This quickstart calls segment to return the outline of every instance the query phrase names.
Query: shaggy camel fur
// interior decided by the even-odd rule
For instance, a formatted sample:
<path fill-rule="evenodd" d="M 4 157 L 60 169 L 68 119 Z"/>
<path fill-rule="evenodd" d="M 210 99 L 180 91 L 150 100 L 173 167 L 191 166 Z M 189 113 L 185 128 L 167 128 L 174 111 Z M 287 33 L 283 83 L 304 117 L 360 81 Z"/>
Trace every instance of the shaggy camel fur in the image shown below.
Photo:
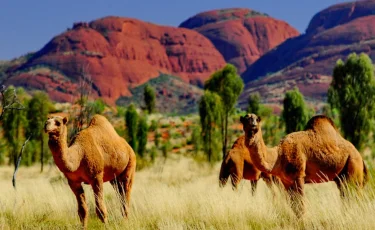
<path fill-rule="evenodd" d="M 340 190 L 341 196 L 345 196 L 345 183 L 353 183 L 357 189 L 362 188 L 368 180 L 368 172 L 361 155 L 353 145 L 342 137 L 330 118 L 322 115 L 315 116 L 309 120 L 304 131 L 294 132 L 287 135 L 282 139 L 274 151 L 267 151 L 262 137 L 262 133 L 260 124 L 261 118 L 254 114 L 248 114 L 240 119 L 245 133 L 245 144 L 249 150 L 254 163 L 257 168 L 263 172 L 270 173 L 279 177 L 288 193 L 294 200 L 292 207 L 297 216 L 301 217 L 305 211 L 303 202 L 304 188 L 304 183 L 321 183 L 330 181 L 334 181 Z"/>
<path fill-rule="evenodd" d="M 253 163 L 251 159 L 250 154 L 245 144 L 245 136 L 241 136 L 236 140 L 232 146 L 231 150 L 226 154 L 222 162 L 219 177 L 219 183 L 220 187 L 224 187 L 226 185 L 229 175 L 232 183 L 232 189 L 237 190 L 239 183 L 241 179 L 245 179 L 250 181 L 252 194 L 254 195 L 257 185 L 258 181 L 261 177 L 272 190 L 272 182 L 278 182 L 278 179 L 270 174 L 261 171 L 256 168 Z"/>
<path fill-rule="evenodd" d="M 91 185 L 95 195 L 96 212 L 101 221 L 105 223 L 107 219 L 107 211 L 103 201 L 103 182 L 110 181 L 113 186 L 119 193 L 123 200 L 122 207 L 124 216 L 127 217 L 130 199 L 131 190 L 136 167 L 136 156 L 133 150 L 127 142 L 117 134 L 113 127 L 107 119 L 100 115 L 95 115 L 90 122 L 88 127 L 77 134 L 68 147 L 67 142 L 67 117 L 55 116 L 48 118 L 45 124 L 45 131 L 49 136 L 49 147 L 51 151 L 55 162 L 60 171 L 64 173 L 69 185 L 76 197 L 78 204 L 78 215 L 85 229 L 87 227 L 88 211 L 83 188 L 82 183 Z"/>

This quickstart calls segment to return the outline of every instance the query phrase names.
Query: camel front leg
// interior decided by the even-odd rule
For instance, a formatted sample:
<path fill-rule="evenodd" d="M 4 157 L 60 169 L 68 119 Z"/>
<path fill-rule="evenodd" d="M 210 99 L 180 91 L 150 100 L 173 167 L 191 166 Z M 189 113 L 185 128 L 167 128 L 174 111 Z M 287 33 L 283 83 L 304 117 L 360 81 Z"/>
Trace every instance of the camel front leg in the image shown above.
<path fill-rule="evenodd" d="M 81 183 L 75 182 L 68 180 L 68 183 L 71 189 L 75 195 L 77 200 L 78 208 L 78 214 L 81 222 L 85 230 L 87 228 L 88 216 L 88 208 L 86 202 L 84 191 L 82 186 Z"/>
<path fill-rule="evenodd" d="M 264 176 L 263 179 L 265 182 L 267 186 L 270 190 L 272 194 L 273 199 L 275 200 L 276 196 L 276 188 L 275 188 L 277 181 L 272 177 L 274 176 L 268 175 L 266 176 Z M 273 186 L 274 185 L 275 183 L 275 186 Z"/>
<path fill-rule="evenodd" d="M 104 223 L 108 222 L 107 221 L 107 212 L 106 208 L 104 204 L 103 193 L 103 173 L 97 175 L 92 186 L 94 192 L 95 198 L 96 209 L 96 213 L 100 220 Z"/>
<path fill-rule="evenodd" d="M 250 180 L 251 186 L 251 190 L 253 197 L 255 194 L 258 182 L 258 180 L 256 179 L 254 180 Z"/>
<path fill-rule="evenodd" d="M 237 191 L 238 190 L 238 186 L 242 178 L 242 173 L 241 173 L 235 172 L 237 173 L 231 173 L 230 175 L 231 179 L 232 189 L 233 191 Z"/>

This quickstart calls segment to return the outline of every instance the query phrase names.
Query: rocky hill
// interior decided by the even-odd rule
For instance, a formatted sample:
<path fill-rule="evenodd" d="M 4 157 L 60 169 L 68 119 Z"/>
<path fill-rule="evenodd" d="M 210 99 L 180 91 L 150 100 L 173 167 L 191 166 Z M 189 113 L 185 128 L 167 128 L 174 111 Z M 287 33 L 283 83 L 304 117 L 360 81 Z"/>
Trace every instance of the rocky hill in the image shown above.
<path fill-rule="evenodd" d="M 330 7 L 316 14 L 312 19 L 307 29 L 305 34 L 290 39 L 276 47 L 261 57 L 243 73 L 242 77 L 247 84 L 241 99 L 242 104 L 246 99 L 248 94 L 255 91 L 260 91 L 266 102 L 273 103 L 280 103 L 283 97 L 285 91 L 297 86 L 309 101 L 321 102 L 325 100 L 328 88 L 331 81 L 331 75 L 335 64 L 338 59 L 346 59 L 347 55 L 353 52 L 366 52 L 373 60 L 375 57 L 375 27 L 373 26 L 375 22 L 375 0 L 367 0 L 340 4 Z"/>
<path fill-rule="evenodd" d="M 160 73 L 171 74 L 179 77 L 187 83 L 201 85 L 212 73 L 225 65 L 224 59 L 207 38 L 195 31 L 182 28 L 177 28 L 157 25 L 130 18 L 106 17 L 87 23 L 77 23 L 70 29 L 55 37 L 40 50 L 26 60 L 26 62 L 10 72 L 13 76 L 8 83 L 29 88 L 46 90 L 54 100 L 59 101 L 73 100 L 79 86 L 80 79 L 84 76 L 92 80 L 93 84 L 92 95 L 97 97 L 101 97 L 107 102 L 113 105 L 119 97 L 131 95 L 130 89 L 142 84 L 160 75 Z"/>
<path fill-rule="evenodd" d="M 183 101 L 194 107 L 197 99 L 202 92 L 197 88 L 190 85 L 200 86 L 214 72 L 229 62 L 237 66 L 246 84 L 245 89 L 240 99 L 240 105 L 244 105 L 250 92 L 260 91 L 265 102 L 277 108 L 281 103 L 285 92 L 297 86 L 307 99 L 316 105 L 325 100 L 334 65 L 339 58 L 345 59 L 350 52 L 365 52 L 375 59 L 375 0 L 366 0 L 335 5 L 318 13 L 313 17 L 304 34 L 298 35 L 297 31 L 286 23 L 250 9 L 226 9 L 209 11 L 198 14 L 184 21 L 178 28 L 158 25 L 130 18 L 106 17 L 88 23 L 84 22 L 76 23 L 68 30 L 55 37 L 39 51 L 24 56 L 10 62 L 0 62 L 0 78 L 12 76 L 7 83 L 31 89 L 46 90 L 54 101 L 72 102 L 77 94 L 78 87 L 83 80 L 92 79 L 92 93 L 94 97 L 101 97 L 109 104 L 124 104 L 139 99 L 142 85 L 154 78 L 156 82 L 163 82 L 158 89 L 161 111 L 174 112 L 173 106 L 186 111 L 186 107 L 180 106 Z M 177 76 L 159 81 L 158 76 Z M 166 80 L 173 82 L 169 85 Z"/>
<path fill-rule="evenodd" d="M 250 9 L 234 8 L 228 9 L 214 10 L 200 13 L 192 17 L 181 23 L 179 27 L 187 28 L 195 30 L 207 37 L 215 46 L 225 59 L 225 61 L 234 64 L 237 68 L 240 75 L 243 72 L 255 61 L 266 52 L 288 39 L 299 35 L 298 31 L 285 22 L 280 20 L 275 19 L 267 15 Z"/>

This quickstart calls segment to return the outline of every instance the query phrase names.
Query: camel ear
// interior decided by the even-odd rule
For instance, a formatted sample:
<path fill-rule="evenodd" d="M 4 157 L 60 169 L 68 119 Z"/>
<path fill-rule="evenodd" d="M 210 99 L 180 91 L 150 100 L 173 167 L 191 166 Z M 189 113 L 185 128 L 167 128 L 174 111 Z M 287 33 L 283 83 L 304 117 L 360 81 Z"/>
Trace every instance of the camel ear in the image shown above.
<path fill-rule="evenodd" d="M 240 122 L 243 123 L 244 123 L 244 117 L 242 116 L 240 116 Z"/>
<path fill-rule="evenodd" d="M 68 119 L 69 118 L 65 117 L 63 119 L 63 124 L 66 125 L 68 121 Z"/>
<path fill-rule="evenodd" d="M 258 116 L 257 119 L 258 124 L 261 120 L 261 117 Z"/>

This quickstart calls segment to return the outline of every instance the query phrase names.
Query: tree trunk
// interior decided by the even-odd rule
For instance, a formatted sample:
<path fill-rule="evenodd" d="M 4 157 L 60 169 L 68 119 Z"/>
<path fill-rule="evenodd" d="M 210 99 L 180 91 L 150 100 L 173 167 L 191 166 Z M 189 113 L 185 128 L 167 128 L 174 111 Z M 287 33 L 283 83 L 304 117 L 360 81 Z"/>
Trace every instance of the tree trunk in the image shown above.
<path fill-rule="evenodd" d="M 44 162 L 44 139 L 42 135 L 41 137 L 41 173 L 43 172 Z"/>
<path fill-rule="evenodd" d="M 224 116 L 221 120 L 221 133 L 222 143 L 223 147 L 222 145 L 223 159 L 225 155 L 224 143 L 225 141 L 225 121 Z"/>
<path fill-rule="evenodd" d="M 13 147 L 12 153 L 13 163 L 16 170 L 17 160 L 17 150 L 16 152 L 17 147 Z"/>
<path fill-rule="evenodd" d="M 228 142 L 227 137 L 228 121 L 228 115 L 226 115 L 224 121 L 224 129 L 223 144 L 222 148 L 223 150 L 223 159 L 224 159 L 227 149 L 227 140 Z"/>
<path fill-rule="evenodd" d="M 209 144 L 208 155 L 208 160 L 211 164 L 212 149 L 212 141 L 211 134 L 212 130 L 211 129 L 208 133 L 209 137 L 208 136 L 209 140 Z"/>

